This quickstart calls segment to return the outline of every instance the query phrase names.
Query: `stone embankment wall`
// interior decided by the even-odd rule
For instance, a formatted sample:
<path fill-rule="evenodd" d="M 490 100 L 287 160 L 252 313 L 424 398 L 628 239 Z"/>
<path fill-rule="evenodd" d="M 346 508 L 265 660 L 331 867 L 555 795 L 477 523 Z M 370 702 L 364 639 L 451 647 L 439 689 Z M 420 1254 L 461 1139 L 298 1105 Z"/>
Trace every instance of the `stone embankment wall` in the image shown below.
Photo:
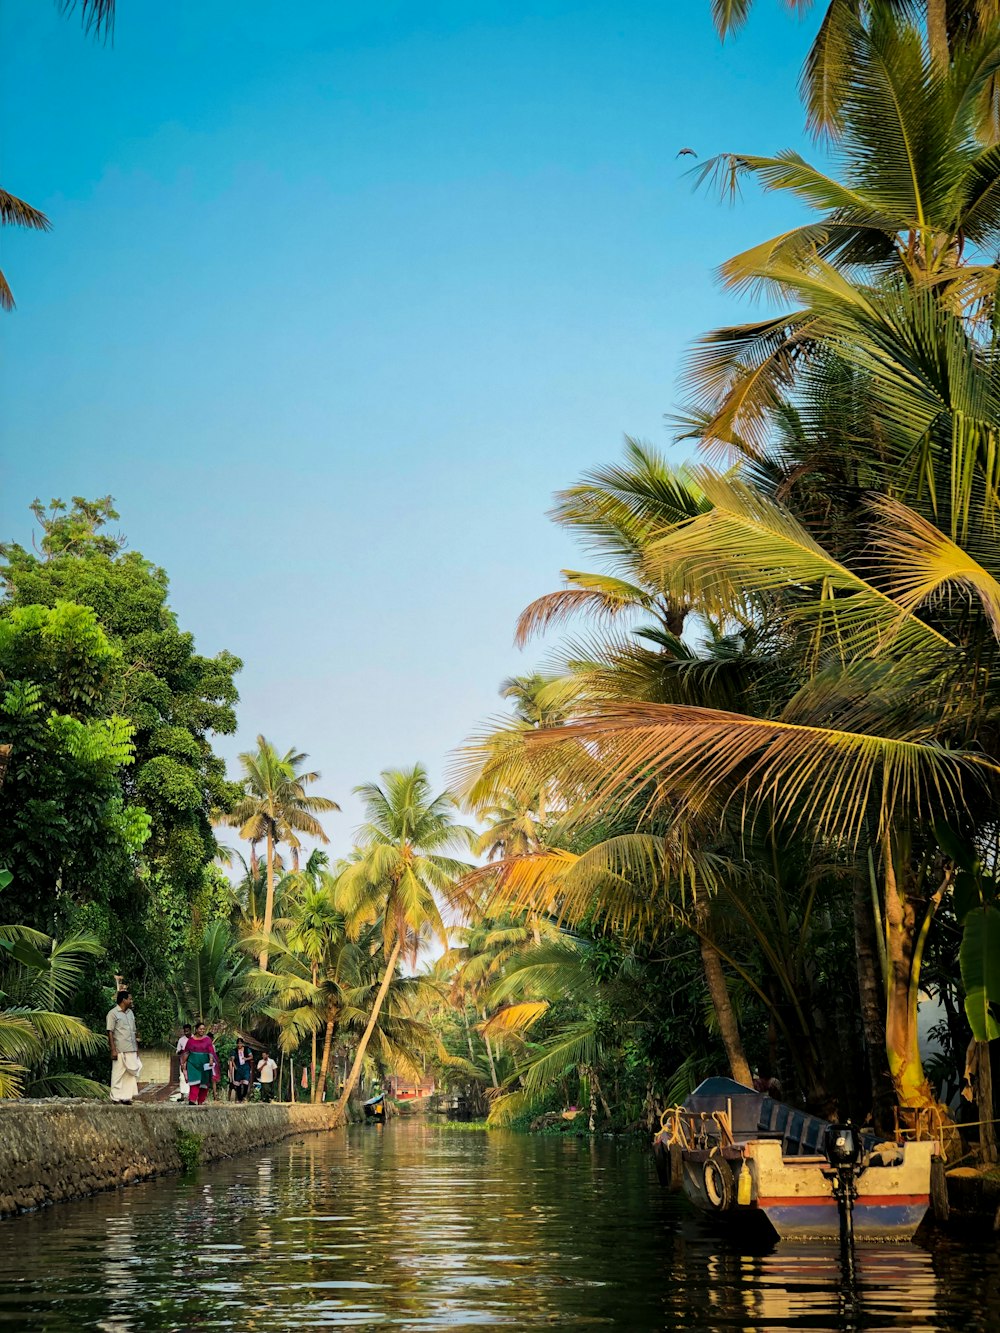
<path fill-rule="evenodd" d="M 178 1171 L 185 1165 L 179 1147 L 187 1136 L 196 1136 L 201 1163 L 257 1150 L 295 1134 L 335 1128 L 336 1123 L 332 1106 L 209 1104 L 202 1108 L 166 1103 L 124 1106 L 74 1099 L 43 1101 L 0 1102 L 0 1217 L 122 1186 L 163 1173 Z"/>

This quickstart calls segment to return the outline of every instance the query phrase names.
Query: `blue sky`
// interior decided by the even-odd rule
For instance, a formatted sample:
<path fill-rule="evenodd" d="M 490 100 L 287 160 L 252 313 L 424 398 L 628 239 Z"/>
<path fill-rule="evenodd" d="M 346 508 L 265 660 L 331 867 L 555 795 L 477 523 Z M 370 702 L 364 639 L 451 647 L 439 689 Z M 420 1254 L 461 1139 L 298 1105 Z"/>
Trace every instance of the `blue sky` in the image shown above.
<path fill-rule="evenodd" d="M 174 608 L 208 654 L 225 647 L 243 657 L 239 736 L 221 746 L 232 757 L 261 730 L 279 746 L 306 749 L 345 813 L 329 820 L 334 852 L 346 851 L 360 811 L 349 790 L 386 767 L 423 761 L 441 782 L 450 750 L 498 707 L 497 682 L 531 667 L 544 650 L 519 654 L 511 644 L 515 615 L 582 558 L 545 517 L 553 491 L 618 454 L 624 432 L 672 448 L 667 424 L 685 351 L 698 333 L 747 311 L 713 286 L 715 264 L 794 220 L 787 202 L 748 195 L 734 208 L 693 189 L 677 150 L 768 152 L 804 144 L 795 81 L 812 29 L 765 0 L 739 40 L 719 44 L 707 3 L 394 3 L 347 7 L 323 0 L 120 4 L 114 46 L 92 42 L 44 0 L 8 0 L 1 9 L 3 185 L 50 214 L 52 234 L 3 233 L 2 261 L 19 307 L 3 320 L 1 534 L 27 541 L 33 497 L 114 494 L 130 544 L 169 570 Z"/>

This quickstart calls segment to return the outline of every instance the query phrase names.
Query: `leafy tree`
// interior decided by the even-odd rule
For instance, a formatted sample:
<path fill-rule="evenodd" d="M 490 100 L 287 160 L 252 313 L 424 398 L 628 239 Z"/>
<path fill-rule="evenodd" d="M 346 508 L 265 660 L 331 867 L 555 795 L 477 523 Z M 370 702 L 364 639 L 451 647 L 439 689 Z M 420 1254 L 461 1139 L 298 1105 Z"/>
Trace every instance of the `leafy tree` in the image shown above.
<path fill-rule="evenodd" d="M 63 602 L 91 608 L 113 650 L 106 662 L 103 708 L 130 722 L 134 761 L 122 778 L 122 799 L 148 816 L 149 836 L 143 853 L 152 879 L 160 883 L 160 897 L 172 897 L 182 911 L 188 908 L 202 888 L 204 872 L 217 851 L 211 824 L 212 812 L 229 808 L 236 790 L 226 780 L 224 762 L 212 749 L 211 736 L 235 731 L 235 675 L 241 663 L 226 651 L 210 659 L 196 653 L 192 635 L 181 630 L 167 601 L 168 583 L 165 573 L 125 546 L 124 538 L 107 530 L 118 517 L 110 496 L 92 502 L 75 496 L 70 507 L 56 500 L 46 509 L 37 501 L 31 506 L 42 532 L 37 552 L 13 543 L 0 543 L 0 576 L 6 595 L 1 612 L 32 605 L 54 607 Z"/>
<path fill-rule="evenodd" d="M 71 916 L 76 905 L 94 902 L 117 903 L 135 882 L 135 858 L 149 835 L 149 817 L 141 807 L 127 800 L 125 772 L 135 759 L 132 724 L 114 711 L 120 656 L 88 608 L 62 602 L 54 607 L 30 606 L 9 609 L 0 619 L 0 725 L 11 749 L 5 781 L 0 789 L 0 858 L 19 869 L 11 901 L 21 921 L 54 924 Z"/>

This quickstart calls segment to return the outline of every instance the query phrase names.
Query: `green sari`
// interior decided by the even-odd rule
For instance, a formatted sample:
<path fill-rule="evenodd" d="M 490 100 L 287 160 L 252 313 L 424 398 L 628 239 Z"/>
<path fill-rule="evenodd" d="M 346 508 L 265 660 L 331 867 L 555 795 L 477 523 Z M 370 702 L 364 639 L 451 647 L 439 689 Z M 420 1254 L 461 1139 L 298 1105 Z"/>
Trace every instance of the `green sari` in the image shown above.
<path fill-rule="evenodd" d="M 213 1041 L 207 1037 L 200 1038 L 191 1037 L 186 1045 L 187 1063 L 186 1081 L 190 1085 L 199 1085 L 211 1088 L 212 1082 L 212 1060 L 215 1053 Z"/>

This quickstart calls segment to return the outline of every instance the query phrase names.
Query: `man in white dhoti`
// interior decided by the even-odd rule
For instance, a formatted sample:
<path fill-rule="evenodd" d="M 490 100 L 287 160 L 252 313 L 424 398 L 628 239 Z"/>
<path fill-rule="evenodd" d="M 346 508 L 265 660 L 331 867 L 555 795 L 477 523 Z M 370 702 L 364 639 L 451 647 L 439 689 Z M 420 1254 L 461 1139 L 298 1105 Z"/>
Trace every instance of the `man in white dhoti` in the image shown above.
<path fill-rule="evenodd" d="M 106 1024 L 111 1060 L 111 1101 L 130 1105 L 134 1097 L 138 1095 L 138 1075 L 142 1067 L 139 1059 L 135 1020 L 132 998 L 128 990 L 119 990 L 115 1007 L 110 1010 L 107 1016 Z"/>

